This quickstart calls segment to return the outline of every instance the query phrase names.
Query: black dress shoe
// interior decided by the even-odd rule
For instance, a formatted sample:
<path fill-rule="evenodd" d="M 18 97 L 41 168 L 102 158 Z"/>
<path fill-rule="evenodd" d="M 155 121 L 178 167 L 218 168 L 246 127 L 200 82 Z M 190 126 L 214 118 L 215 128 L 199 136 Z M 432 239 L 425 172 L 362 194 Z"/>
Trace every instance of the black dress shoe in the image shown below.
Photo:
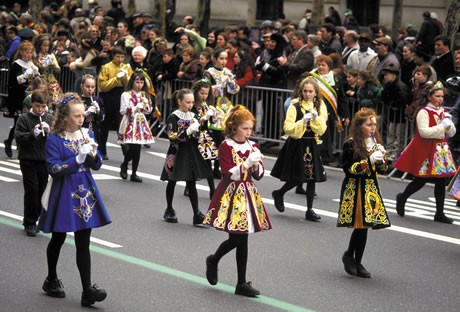
<path fill-rule="evenodd" d="M 143 182 L 142 178 L 141 178 L 138 176 L 134 174 L 132 174 L 130 180 L 130 181 L 138 183 L 142 183 Z"/>
<path fill-rule="evenodd" d="M 120 169 L 120 177 L 125 180 L 128 178 L 128 174 L 127 169 L 128 171 L 127 165 L 121 164 Z"/>
<path fill-rule="evenodd" d="M 251 282 L 247 282 L 245 283 L 236 285 L 235 294 L 250 297 L 255 297 L 259 295 L 260 295 L 260 291 L 252 287 Z"/>
<path fill-rule="evenodd" d="M 100 302 L 104 300 L 107 296 L 107 294 L 105 290 L 100 288 L 95 284 L 94 285 L 89 287 L 85 290 L 82 293 L 81 301 L 81 305 L 87 307 L 95 303 L 96 302 Z"/>
<path fill-rule="evenodd" d="M 201 212 L 200 211 L 195 215 L 193 217 L 193 225 L 202 225 L 205 218 L 205 215 Z"/>
<path fill-rule="evenodd" d="M 44 282 L 42 287 L 43 291 L 45 291 L 48 296 L 56 298 L 63 298 L 65 297 L 65 293 L 62 281 L 56 278 L 49 280 L 47 277 Z"/>
<path fill-rule="evenodd" d="M 151 148 L 151 145 L 149 144 L 144 144 L 144 147 L 147 148 Z"/>
<path fill-rule="evenodd" d="M 370 278 L 371 276 L 371 274 L 366 270 L 362 264 L 358 264 L 357 267 L 357 276 L 363 278 Z"/>
<path fill-rule="evenodd" d="M 454 220 L 452 218 L 448 217 L 444 214 L 435 214 L 434 221 L 448 224 L 452 224 Z"/>
<path fill-rule="evenodd" d="M 321 219 L 321 217 L 315 213 L 313 209 L 309 209 L 311 210 L 307 210 L 305 215 L 305 219 L 311 221 L 315 222 L 319 222 Z"/>
<path fill-rule="evenodd" d="M 285 210 L 284 202 L 283 197 L 284 196 L 280 194 L 279 191 L 276 190 L 272 192 L 272 196 L 274 200 L 274 204 L 276 209 L 280 212 L 284 212 Z"/>
<path fill-rule="evenodd" d="M 103 160 L 109 160 L 108 156 L 105 154 L 103 154 L 102 157 Z"/>
<path fill-rule="evenodd" d="M 183 195 L 185 196 L 189 196 L 189 190 L 187 186 L 184 188 L 184 192 Z"/>
<path fill-rule="evenodd" d="M 12 149 L 11 144 L 8 140 L 4 140 L 5 150 L 6 155 L 11 158 L 13 154 L 12 153 Z"/>
<path fill-rule="evenodd" d="M 307 194 L 306 190 L 300 185 L 301 186 L 297 186 L 295 190 L 295 192 L 296 194 L 305 195 Z"/>
<path fill-rule="evenodd" d="M 217 263 L 214 263 L 214 255 L 209 255 L 206 259 L 206 277 L 210 285 L 216 285 L 218 282 L 218 267 Z"/>
<path fill-rule="evenodd" d="M 178 221 L 177 217 L 176 216 L 175 210 L 171 208 L 172 209 L 166 209 L 163 217 L 166 222 L 171 223 L 177 223 Z"/>
<path fill-rule="evenodd" d="M 405 213 L 405 204 L 406 200 L 404 198 L 402 193 L 398 193 L 396 196 L 396 210 L 399 216 L 404 217 Z"/>
<path fill-rule="evenodd" d="M 26 235 L 30 237 L 35 237 L 37 234 L 37 230 L 35 225 L 28 225 L 30 226 L 26 226 L 25 229 Z"/>
<path fill-rule="evenodd" d="M 355 259 L 354 260 L 353 256 L 348 255 L 347 252 L 345 252 L 342 257 L 342 261 L 344 265 L 344 268 L 347 273 L 352 276 L 357 276 L 357 267 Z"/>

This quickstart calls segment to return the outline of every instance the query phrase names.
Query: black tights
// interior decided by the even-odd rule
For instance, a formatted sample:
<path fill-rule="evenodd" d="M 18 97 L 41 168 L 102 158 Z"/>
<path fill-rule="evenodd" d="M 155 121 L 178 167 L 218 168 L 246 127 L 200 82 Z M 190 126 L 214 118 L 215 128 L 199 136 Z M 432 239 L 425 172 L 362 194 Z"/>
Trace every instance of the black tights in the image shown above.
<path fill-rule="evenodd" d="M 362 259 L 367 240 L 367 237 L 368 229 L 354 229 L 351 236 L 348 249 L 347 254 L 351 256 L 354 256 L 355 259 L 357 264 L 361 264 Z"/>
<path fill-rule="evenodd" d="M 224 256 L 236 247 L 236 258 L 238 278 L 238 284 L 242 284 L 246 282 L 246 274 L 248 254 L 248 234 L 230 234 L 229 232 L 229 237 L 226 241 L 222 242 L 216 251 L 213 261 L 217 264 L 223 256 Z"/>
<path fill-rule="evenodd" d="M 91 284 L 91 260 L 89 247 L 90 243 L 91 229 L 87 229 L 75 232 L 76 260 L 81 279 L 82 286 L 83 290 L 87 289 Z M 57 265 L 62 245 L 64 244 L 66 237 L 66 232 L 53 232 L 52 236 L 47 248 L 48 276 L 48 280 L 57 278 Z"/>
<path fill-rule="evenodd" d="M 9 132 L 7 140 L 10 143 L 8 144 L 12 144 L 12 142 L 14 138 L 15 130 L 18 118 L 20 117 L 16 116 L 14 118 L 14 122 L 12 127 Z"/>
<path fill-rule="evenodd" d="M 307 182 L 306 195 L 307 209 L 310 210 L 313 208 L 313 203 L 315 191 L 315 187 L 316 183 L 313 181 L 309 181 Z M 279 190 L 282 196 L 283 195 L 290 190 L 299 185 L 299 183 L 297 182 L 286 182 Z"/>
<path fill-rule="evenodd" d="M 125 167 L 127 167 L 128 163 L 132 160 L 132 175 L 136 175 L 136 174 L 140 160 L 141 150 L 142 145 L 138 144 L 126 144 L 128 148 L 124 158 L 123 164 L 121 164 Z"/>
<path fill-rule="evenodd" d="M 188 188 L 189 192 L 189 197 L 192 207 L 194 215 L 197 215 L 199 211 L 198 202 L 198 198 L 196 186 L 196 182 L 194 181 L 186 181 L 186 187 Z M 166 191 L 167 209 L 173 209 L 172 202 L 173 202 L 174 192 L 176 184 L 176 181 L 168 181 L 167 188 L 166 186 Z"/>
<path fill-rule="evenodd" d="M 444 178 L 414 178 L 414 180 L 408 184 L 406 188 L 402 194 L 404 199 L 406 199 L 419 190 L 428 182 L 435 183 L 434 193 L 436 201 L 436 214 L 443 214 L 444 206 L 445 195 L 446 179 Z"/>

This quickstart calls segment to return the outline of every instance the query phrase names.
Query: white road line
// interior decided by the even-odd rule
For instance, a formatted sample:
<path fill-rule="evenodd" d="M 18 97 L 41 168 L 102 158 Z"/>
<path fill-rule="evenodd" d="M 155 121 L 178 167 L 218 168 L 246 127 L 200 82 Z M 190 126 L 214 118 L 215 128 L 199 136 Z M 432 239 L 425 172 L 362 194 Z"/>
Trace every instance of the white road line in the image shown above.
<path fill-rule="evenodd" d="M 91 242 L 97 243 L 97 244 L 105 246 L 111 248 L 119 248 L 123 247 L 122 245 L 114 243 L 104 240 L 91 236 Z M 23 220 L 23 216 L 18 215 L 14 214 L 4 211 L 0 210 L 0 215 L 2 215 L 11 219 L 13 219 L 18 220 L 22 222 Z M 72 236 L 74 236 L 74 233 L 70 232 L 71 233 L 66 233 Z"/>

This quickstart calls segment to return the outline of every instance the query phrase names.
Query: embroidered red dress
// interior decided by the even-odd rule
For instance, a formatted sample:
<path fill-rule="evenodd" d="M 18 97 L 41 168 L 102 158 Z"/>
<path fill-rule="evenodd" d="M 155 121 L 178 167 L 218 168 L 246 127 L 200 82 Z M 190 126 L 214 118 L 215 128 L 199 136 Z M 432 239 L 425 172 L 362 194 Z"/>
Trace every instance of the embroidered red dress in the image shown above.
<path fill-rule="evenodd" d="M 441 122 L 444 117 L 445 110 L 442 108 L 437 109 L 433 106 L 429 104 L 421 109 L 417 115 L 417 123 L 416 134 L 414 138 L 403 151 L 395 164 L 395 168 L 401 171 L 410 173 L 416 177 L 428 178 L 433 177 L 439 178 L 444 177 L 450 177 L 454 175 L 456 170 L 453 158 Z M 420 114 L 428 114 L 428 126 L 421 121 Z M 422 137 L 421 130 L 425 133 L 429 134 L 430 138 Z"/>
<path fill-rule="evenodd" d="M 257 188 L 252 179 L 260 180 L 264 174 L 264 168 L 262 162 L 255 166 L 246 169 L 243 164 L 252 150 L 258 150 L 258 146 L 253 141 L 239 143 L 229 138 L 222 142 L 219 148 L 219 158 L 222 174 L 222 179 L 217 187 L 209 207 L 203 224 L 208 224 L 219 230 L 234 234 L 252 233 L 271 229 L 271 223 Z"/>

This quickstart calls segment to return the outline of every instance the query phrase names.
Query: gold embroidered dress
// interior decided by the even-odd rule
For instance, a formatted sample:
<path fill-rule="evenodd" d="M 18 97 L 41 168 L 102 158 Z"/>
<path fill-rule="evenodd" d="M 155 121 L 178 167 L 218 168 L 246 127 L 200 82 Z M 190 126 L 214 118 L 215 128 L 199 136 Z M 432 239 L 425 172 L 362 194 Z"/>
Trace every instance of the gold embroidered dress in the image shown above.
<path fill-rule="evenodd" d="M 262 162 L 255 166 L 246 169 L 243 164 L 252 150 L 258 150 L 258 146 L 254 142 L 250 141 L 240 143 L 228 138 L 219 146 L 219 160 L 222 172 L 222 179 L 217 187 L 209 207 L 203 224 L 208 224 L 219 230 L 234 234 L 244 234 L 257 232 L 271 229 L 271 223 L 257 188 L 252 179 L 260 180 L 264 174 L 264 168 Z"/>
<path fill-rule="evenodd" d="M 390 226 L 390 222 L 384 205 L 377 178 L 379 173 L 385 172 L 388 168 L 387 164 L 371 164 L 369 156 L 365 159 L 360 159 L 360 157 L 355 157 L 353 147 L 354 143 L 353 139 L 349 139 L 344 143 L 343 150 L 343 170 L 345 174 L 341 189 L 339 210 L 337 223 L 337 227 L 368 228 L 378 229 Z M 368 139 L 367 144 L 369 155 L 376 150 L 376 144 L 372 143 L 372 139 Z"/>

